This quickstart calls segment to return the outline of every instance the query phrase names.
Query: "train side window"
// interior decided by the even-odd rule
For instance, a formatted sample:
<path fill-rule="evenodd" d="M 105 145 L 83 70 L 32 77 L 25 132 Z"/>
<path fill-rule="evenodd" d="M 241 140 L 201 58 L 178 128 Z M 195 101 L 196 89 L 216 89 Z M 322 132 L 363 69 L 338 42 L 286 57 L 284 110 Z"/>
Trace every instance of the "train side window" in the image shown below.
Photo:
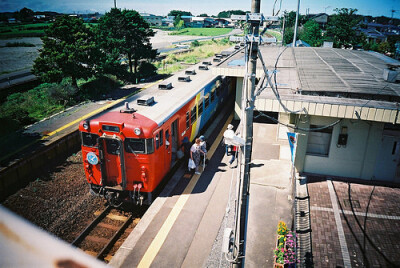
<path fill-rule="evenodd" d="M 195 123 L 196 119 L 196 106 L 194 106 L 191 110 L 191 124 L 193 125 Z"/>
<path fill-rule="evenodd" d="M 203 112 L 203 97 L 198 103 L 198 116 L 200 116 Z"/>
<path fill-rule="evenodd" d="M 214 102 L 216 94 L 216 90 L 214 87 L 211 92 L 211 99 L 210 97 L 211 103 Z"/>
<path fill-rule="evenodd" d="M 160 134 L 159 138 L 160 136 L 160 148 L 163 144 L 163 130 L 162 130 L 158 133 Z"/>
<path fill-rule="evenodd" d="M 85 132 L 81 132 L 82 145 L 84 146 L 91 147 L 97 147 L 97 140 L 99 137 L 98 135 L 90 133 Z"/>
<path fill-rule="evenodd" d="M 160 143 L 159 134 L 156 134 L 155 138 L 156 144 L 156 148 L 157 150 L 160 146 Z"/>
<path fill-rule="evenodd" d="M 146 149 L 147 149 L 146 153 L 149 154 L 153 153 L 154 151 L 154 141 L 151 137 L 150 139 L 146 139 Z"/>
<path fill-rule="evenodd" d="M 190 126 L 190 112 L 187 112 L 186 115 L 186 128 L 187 130 Z"/>
<path fill-rule="evenodd" d="M 207 109 L 210 103 L 210 100 L 209 95 L 211 94 L 207 93 L 204 99 L 204 107 L 205 105 L 204 109 Z"/>
<path fill-rule="evenodd" d="M 221 92 L 221 87 L 218 86 L 216 89 L 216 95 L 219 96 L 220 96 Z"/>

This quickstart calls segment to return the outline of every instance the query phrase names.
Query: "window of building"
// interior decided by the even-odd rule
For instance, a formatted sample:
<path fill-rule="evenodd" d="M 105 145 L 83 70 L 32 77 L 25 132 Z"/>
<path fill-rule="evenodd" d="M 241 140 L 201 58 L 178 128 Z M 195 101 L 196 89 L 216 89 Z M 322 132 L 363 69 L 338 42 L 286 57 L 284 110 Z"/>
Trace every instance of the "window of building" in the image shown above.
<path fill-rule="evenodd" d="M 307 149 L 306 153 L 310 155 L 324 156 L 328 156 L 329 152 L 333 127 L 329 127 L 321 130 L 309 132 L 308 134 L 308 138 Z M 318 128 L 323 126 L 311 125 L 309 127 L 313 129 Z"/>

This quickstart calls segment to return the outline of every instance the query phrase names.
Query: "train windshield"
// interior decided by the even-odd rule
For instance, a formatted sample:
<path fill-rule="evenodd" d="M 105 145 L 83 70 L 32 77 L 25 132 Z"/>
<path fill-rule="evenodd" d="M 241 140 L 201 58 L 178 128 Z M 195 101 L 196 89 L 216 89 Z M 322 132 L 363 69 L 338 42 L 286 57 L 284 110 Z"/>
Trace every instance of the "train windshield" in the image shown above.
<path fill-rule="evenodd" d="M 85 132 L 81 132 L 81 134 L 82 142 L 83 146 L 92 147 L 97 147 L 97 141 L 99 137 L 98 135 L 90 133 Z"/>
<path fill-rule="evenodd" d="M 154 143 L 153 139 L 140 139 L 130 138 L 126 138 L 124 142 L 125 151 L 128 153 L 146 154 L 150 154 L 154 152 Z"/>

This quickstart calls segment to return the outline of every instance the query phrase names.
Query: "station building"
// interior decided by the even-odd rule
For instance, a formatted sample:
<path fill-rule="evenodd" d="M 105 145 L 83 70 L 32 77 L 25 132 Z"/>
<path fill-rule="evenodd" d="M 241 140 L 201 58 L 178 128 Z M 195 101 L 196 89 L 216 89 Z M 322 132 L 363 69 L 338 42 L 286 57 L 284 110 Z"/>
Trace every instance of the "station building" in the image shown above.
<path fill-rule="evenodd" d="M 255 101 L 254 119 L 271 117 L 280 122 L 278 134 L 280 139 L 287 139 L 287 132 L 297 132 L 298 136 L 295 166 L 299 173 L 387 182 L 400 183 L 400 116 L 399 111 L 400 85 L 396 79 L 397 72 L 394 68 L 400 66 L 399 62 L 376 53 L 372 52 L 326 48 L 299 48 L 265 47 L 261 46 L 260 51 L 272 82 L 277 85 L 277 94 L 274 94 L 270 86 L 261 91 Z M 235 55 L 214 69 L 217 74 L 236 77 L 236 99 L 235 108 L 236 118 L 239 118 L 241 107 L 241 96 L 245 74 L 245 58 L 243 51 L 238 51 Z M 264 72 L 260 59 L 257 64 L 257 78 L 261 79 Z"/>

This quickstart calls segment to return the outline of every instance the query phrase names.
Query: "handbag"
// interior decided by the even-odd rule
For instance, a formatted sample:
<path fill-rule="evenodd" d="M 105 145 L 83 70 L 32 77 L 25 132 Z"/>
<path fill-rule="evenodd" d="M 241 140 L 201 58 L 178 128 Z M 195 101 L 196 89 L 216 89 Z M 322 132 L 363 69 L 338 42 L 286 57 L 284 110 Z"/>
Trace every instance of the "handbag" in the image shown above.
<path fill-rule="evenodd" d="M 191 169 L 195 169 L 196 167 L 196 166 L 193 160 L 190 158 L 188 164 L 188 168 Z"/>

